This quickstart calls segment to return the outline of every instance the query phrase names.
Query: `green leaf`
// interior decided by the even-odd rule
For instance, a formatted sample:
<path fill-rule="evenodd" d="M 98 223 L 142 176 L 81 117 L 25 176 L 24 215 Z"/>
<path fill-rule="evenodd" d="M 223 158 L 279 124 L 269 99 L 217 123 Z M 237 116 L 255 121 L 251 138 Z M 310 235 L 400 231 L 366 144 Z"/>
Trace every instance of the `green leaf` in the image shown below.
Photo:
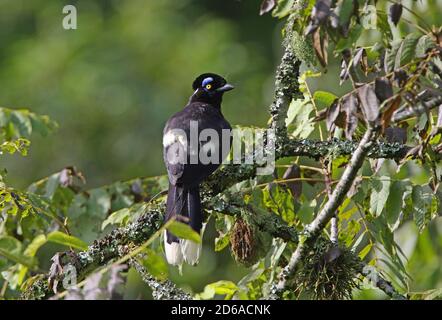
<path fill-rule="evenodd" d="M 395 69 L 397 69 L 404 65 L 408 63 L 413 59 L 415 58 L 415 51 L 420 35 L 415 33 L 414 33 L 407 35 L 403 41 L 402 42 L 398 50 L 395 60 Z"/>
<path fill-rule="evenodd" d="M 313 98 L 318 109 L 322 109 L 329 108 L 338 97 L 335 95 L 329 92 L 323 91 L 316 91 L 313 96 Z"/>
<path fill-rule="evenodd" d="M 378 17 L 377 13 L 376 6 L 372 5 L 367 5 L 364 9 L 361 18 L 360 17 L 362 27 L 367 30 L 372 29 L 376 29 L 377 27 L 377 21 Z"/>
<path fill-rule="evenodd" d="M 299 99 L 297 100 L 293 100 L 291 103 L 287 114 L 286 123 L 289 127 L 288 129 L 294 137 L 301 138 L 307 138 L 314 129 L 314 125 L 311 120 L 310 115 L 314 109 L 312 104 Z"/>
<path fill-rule="evenodd" d="M 215 251 L 220 251 L 224 249 L 230 242 L 230 231 L 235 221 L 234 218 L 228 215 L 221 214 L 219 213 L 215 213 L 215 226 L 217 233 L 218 231 L 218 236 L 215 240 Z"/>
<path fill-rule="evenodd" d="M 405 189 L 404 183 L 401 181 L 394 181 L 391 185 L 390 191 L 386 205 L 386 216 L 388 225 L 391 231 L 396 230 L 399 226 L 401 216 L 400 214 L 402 210 L 403 206 L 403 197 Z"/>
<path fill-rule="evenodd" d="M 13 111 L 11 114 L 11 121 L 14 125 L 18 131 L 19 135 L 22 137 L 28 137 L 31 135 L 32 131 L 32 126 L 31 121 L 28 116 L 29 111 L 23 110 L 16 110 L 18 111 Z"/>
<path fill-rule="evenodd" d="M 45 196 L 49 198 L 50 199 L 52 199 L 60 183 L 60 173 L 56 173 L 56 174 L 51 175 L 48 179 L 46 183 L 45 194 Z"/>
<path fill-rule="evenodd" d="M 101 228 L 103 230 L 109 225 L 114 225 L 112 224 L 120 225 L 124 225 L 128 221 L 131 211 L 127 208 L 123 208 L 125 209 L 122 209 L 112 213 L 107 219 L 103 221 Z"/>
<path fill-rule="evenodd" d="M 378 9 L 377 14 L 377 21 L 376 26 L 377 28 L 382 34 L 383 43 L 387 45 L 390 43 L 393 36 L 389 22 L 387 13 L 384 12 Z"/>
<path fill-rule="evenodd" d="M 391 72 L 395 69 L 396 57 L 399 49 L 402 43 L 401 41 L 396 41 L 391 44 L 391 49 L 387 50 L 385 56 L 384 60 L 384 64 L 385 72 L 387 73 Z"/>
<path fill-rule="evenodd" d="M 88 214 L 95 217 L 102 219 L 106 218 L 111 208 L 111 197 L 108 192 L 104 189 L 95 189 L 89 192 L 90 196 L 88 200 L 87 205 Z"/>
<path fill-rule="evenodd" d="M 352 15 L 353 11 L 353 0 L 340 0 L 337 5 L 336 8 L 337 8 L 336 13 L 339 18 L 340 25 L 344 26 L 347 25 Z"/>
<path fill-rule="evenodd" d="M 2 236 L 4 237 L 0 237 L 0 249 L 6 250 L 7 251 L 13 254 L 19 254 L 21 253 L 22 245 L 20 241 L 13 237 L 9 236 Z"/>
<path fill-rule="evenodd" d="M 411 294 L 410 299 L 413 300 L 440 300 L 441 297 L 442 299 L 442 288 L 437 288 L 439 289 L 432 289 L 427 291 L 421 292 L 419 292 Z"/>
<path fill-rule="evenodd" d="M 48 241 L 60 244 L 66 246 L 76 248 L 84 251 L 88 249 L 88 245 L 80 239 L 77 238 L 59 231 L 54 231 L 47 235 L 47 241 Z"/>
<path fill-rule="evenodd" d="M 418 42 L 416 46 L 415 54 L 417 58 L 423 58 L 426 54 L 427 50 L 428 50 L 436 46 L 436 45 L 433 39 L 429 35 L 425 35 L 421 37 L 420 37 Z"/>
<path fill-rule="evenodd" d="M 184 223 L 176 221 L 173 221 L 169 226 L 167 229 L 176 236 L 180 238 L 185 239 L 191 240 L 197 243 L 202 243 L 201 238 L 199 234 L 195 231 L 188 225 Z"/>
<path fill-rule="evenodd" d="M 0 256 L 2 256 L 9 260 L 13 261 L 13 262 L 21 264 L 29 268 L 33 268 L 35 264 L 35 260 L 22 254 L 21 251 L 22 246 L 20 242 L 16 239 L 12 237 L 8 236 L 0 237 Z"/>
<path fill-rule="evenodd" d="M 371 242 L 365 246 L 359 253 L 358 255 L 361 260 L 363 260 L 371 250 L 373 246 L 373 242 L 372 244 Z"/>
<path fill-rule="evenodd" d="M 316 199 L 314 199 L 310 201 L 306 199 L 305 199 L 304 195 L 302 195 L 301 200 L 301 205 L 297 213 L 296 214 L 302 223 L 305 224 L 311 223 L 314 217 L 315 211 L 315 210 L 317 203 L 316 204 Z"/>
<path fill-rule="evenodd" d="M 46 236 L 42 234 L 35 237 L 25 250 L 23 254 L 30 257 L 34 257 L 36 254 L 39 248 L 47 242 Z"/>
<path fill-rule="evenodd" d="M 142 259 L 141 260 L 142 265 L 146 268 L 151 275 L 160 280 L 164 280 L 167 279 L 168 275 L 168 265 L 163 256 L 158 254 L 154 251 L 150 249 L 146 249 L 145 252 L 146 253 L 146 257 Z"/>
<path fill-rule="evenodd" d="M 431 211 L 432 207 L 433 197 L 431 190 L 429 190 L 428 186 L 424 187 L 416 184 L 413 188 L 411 199 L 412 197 L 412 201 L 411 203 L 413 207 L 413 217 L 416 224 L 421 232 L 424 230 L 428 223 L 431 219 Z"/>
<path fill-rule="evenodd" d="M 214 298 L 216 294 L 221 295 L 226 295 L 226 299 L 228 299 L 232 297 L 238 290 L 238 288 L 234 282 L 230 281 L 222 280 L 217 282 L 206 285 L 204 290 L 201 294 L 197 295 L 202 299 L 210 299 Z"/>
<path fill-rule="evenodd" d="M 220 236 L 215 239 L 215 251 L 218 252 L 222 250 L 229 245 L 230 241 L 230 236 L 229 234 L 225 234 Z"/>
<path fill-rule="evenodd" d="M 292 8 L 295 1 L 296 0 L 278 0 L 277 5 L 273 11 L 271 15 L 280 19 L 283 18 L 289 14 L 290 14 Z"/>
<path fill-rule="evenodd" d="M 384 208 L 388 198 L 390 192 L 390 188 L 391 182 L 390 177 L 386 176 L 381 176 L 378 180 L 373 179 L 371 183 L 372 185 L 372 191 L 370 199 L 370 210 L 373 215 L 377 217 L 381 214 Z"/>
<path fill-rule="evenodd" d="M 33 133 L 34 132 L 38 132 L 41 136 L 45 137 L 50 133 L 56 129 L 57 129 L 58 125 L 47 116 L 43 115 L 44 116 L 37 115 L 33 113 L 30 113 L 29 116 L 32 126 Z"/>
<path fill-rule="evenodd" d="M 340 52 L 351 47 L 356 46 L 356 44 L 363 30 L 362 26 L 360 25 L 356 25 L 351 28 L 347 38 L 341 38 L 336 45 L 335 50 L 336 52 Z"/>

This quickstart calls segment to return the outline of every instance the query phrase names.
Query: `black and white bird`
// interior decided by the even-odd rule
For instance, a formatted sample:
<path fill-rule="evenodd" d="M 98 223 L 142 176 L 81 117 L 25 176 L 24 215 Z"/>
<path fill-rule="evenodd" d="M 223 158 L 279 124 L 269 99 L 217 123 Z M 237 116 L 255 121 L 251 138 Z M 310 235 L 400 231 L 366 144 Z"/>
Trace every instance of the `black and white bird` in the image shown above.
<path fill-rule="evenodd" d="M 200 198 L 199 186 L 209 175 L 215 171 L 230 152 L 231 136 L 231 126 L 225 119 L 221 111 L 222 94 L 235 88 L 226 82 L 224 78 L 216 74 L 206 73 L 197 77 L 193 83 L 193 93 L 184 109 L 172 116 L 165 125 L 163 136 L 163 149 L 164 161 L 167 169 L 169 181 L 169 187 L 167 199 L 165 221 L 167 221 L 173 217 L 178 221 L 186 223 L 196 232 L 201 233 L 203 222 L 203 217 Z M 189 240 L 181 239 L 167 230 L 164 235 L 165 252 L 168 263 L 174 265 L 180 265 L 184 262 L 194 265 L 198 262 L 201 251 L 201 245 Z M 227 148 L 225 144 L 226 140 L 222 138 L 227 132 L 229 136 Z M 215 133 L 219 138 L 214 138 Z M 212 134 L 203 134 L 203 132 Z"/>

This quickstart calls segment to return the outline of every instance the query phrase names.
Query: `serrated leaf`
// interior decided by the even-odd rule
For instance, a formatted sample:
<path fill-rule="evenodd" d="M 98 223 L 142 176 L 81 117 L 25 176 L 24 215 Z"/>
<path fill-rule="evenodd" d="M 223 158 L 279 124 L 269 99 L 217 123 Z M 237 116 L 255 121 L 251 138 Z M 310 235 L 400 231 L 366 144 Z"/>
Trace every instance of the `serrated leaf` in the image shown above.
<path fill-rule="evenodd" d="M 397 52 L 397 54 L 395 60 L 395 69 L 399 69 L 402 66 L 408 63 L 414 58 L 415 58 L 415 52 L 416 46 L 421 35 L 414 33 L 407 35 L 403 41 L 402 42 Z"/>
<path fill-rule="evenodd" d="M 417 58 L 423 58 L 426 54 L 428 50 L 433 48 L 437 45 L 436 44 L 432 38 L 428 35 L 423 35 L 425 36 L 420 37 L 418 42 L 416 46 L 415 54 Z"/>
<path fill-rule="evenodd" d="M 384 65 L 385 73 L 389 73 L 393 71 L 395 68 L 395 63 L 397 54 L 402 42 L 400 41 L 396 41 L 391 44 L 391 49 L 387 49 L 384 60 Z"/>
<path fill-rule="evenodd" d="M 177 221 L 173 221 L 168 227 L 167 229 L 176 236 L 182 239 L 186 239 L 191 240 L 197 243 L 202 243 L 201 238 L 199 234 L 195 231 L 188 225 L 184 223 Z"/>
<path fill-rule="evenodd" d="M 331 131 L 339 115 L 340 111 L 340 104 L 338 103 L 333 103 L 330 108 L 327 109 L 326 126 L 328 131 Z"/>
<path fill-rule="evenodd" d="M 56 174 L 51 175 L 48 179 L 46 183 L 45 192 L 45 196 L 50 199 L 52 199 L 60 183 L 60 173 L 56 173 Z"/>
<path fill-rule="evenodd" d="M 11 113 L 11 121 L 14 125 L 18 132 L 21 137 L 28 137 L 31 135 L 32 131 L 32 124 L 30 119 L 28 115 L 28 111 L 26 110 L 16 110 Z"/>
<path fill-rule="evenodd" d="M 87 250 L 88 246 L 84 241 L 73 236 L 65 234 L 65 233 L 59 231 L 55 231 L 50 233 L 47 235 L 47 241 L 60 244 L 66 246 L 76 248 L 84 251 Z"/>
<path fill-rule="evenodd" d="M 431 208 L 432 204 L 433 196 L 431 192 L 428 187 L 424 187 L 419 185 L 413 187 L 411 198 L 412 198 L 413 216 L 414 220 L 420 231 L 424 230 L 431 218 Z"/>
<path fill-rule="evenodd" d="M 87 204 L 88 211 L 92 215 L 102 219 L 106 218 L 108 214 L 111 207 L 111 196 L 106 190 L 102 189 L 96 189 L 89 192 L 89 198 Z"/>

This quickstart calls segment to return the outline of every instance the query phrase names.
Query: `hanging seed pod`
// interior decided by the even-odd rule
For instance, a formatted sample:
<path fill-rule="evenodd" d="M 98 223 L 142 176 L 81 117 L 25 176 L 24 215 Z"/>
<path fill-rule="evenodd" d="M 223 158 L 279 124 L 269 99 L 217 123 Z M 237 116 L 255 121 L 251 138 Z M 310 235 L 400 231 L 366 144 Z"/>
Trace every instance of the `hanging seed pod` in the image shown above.
<path fill-rule="evenodd" d="M 247 266 L 254 264 L 258 258 L 256 242 L 257 242 L 256 236 L 254 228 L 250 225 L 242 218 L 238 218 L 233 226 L 232 231 L 230 236 L 231 250 L 232 254 L 237 262 L 241 263 Z"/>

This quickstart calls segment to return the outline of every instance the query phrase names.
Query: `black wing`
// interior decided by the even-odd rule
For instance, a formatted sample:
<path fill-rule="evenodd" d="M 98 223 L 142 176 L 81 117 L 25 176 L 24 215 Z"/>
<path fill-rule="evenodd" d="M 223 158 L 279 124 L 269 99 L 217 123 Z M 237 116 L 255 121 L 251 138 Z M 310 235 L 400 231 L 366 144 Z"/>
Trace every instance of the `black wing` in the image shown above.
<path fill-rule="evenodd" d="M 168 172 L 169 180 L 172 184 L 183 183 L 183 184 L 192 185 L 198 184 L 219 167 L 219 164 L 203 164 L 199 162 L 195 164 L 190 164 L 190 122 L 194 121 L 198 122 L 198 135 L 202 130 L 210 128 L 216 130 L 221 138 L 222 129 L 232 129 L 219 110 L 206 104 L 192 103 L 184 109 L 173 116 L 169 120 L 166 124 L 163 135 L 163 151 L 164 161 Z M 220 155 L 224 158 L 225 155 Z"/>

